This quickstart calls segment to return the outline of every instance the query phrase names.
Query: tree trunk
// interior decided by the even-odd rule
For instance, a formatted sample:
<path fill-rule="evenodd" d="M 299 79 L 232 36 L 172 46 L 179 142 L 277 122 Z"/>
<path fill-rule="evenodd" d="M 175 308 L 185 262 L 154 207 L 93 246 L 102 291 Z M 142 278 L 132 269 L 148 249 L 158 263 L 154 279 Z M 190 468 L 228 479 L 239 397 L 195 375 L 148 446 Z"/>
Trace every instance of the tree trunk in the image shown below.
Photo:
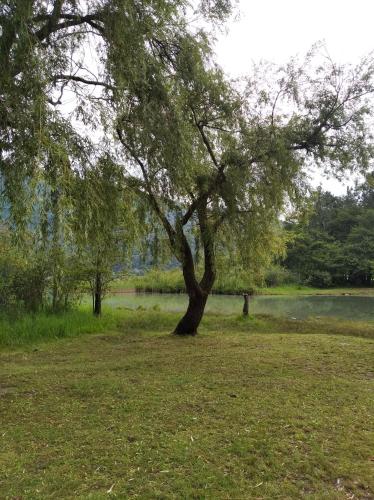
<path fill-rule="evenodd" d="M 197 335 L 197 330 L 203 316 L 206 303 L 208 297 L 208 293 L 200 291 L 195 290 L 189 294 L 189 302 L 187 310 L 185 314 L 180 321 L 175 329 L 174 334 L 183 336 L 186 335 Z"/>
<path fill-rule="evenodd" d="M 187 292 L 189 297 L 189 302 L 187 310 L 175 329 L 174 334 L 183 336 L 186 335 L 196 335 L 198 327 L 202 319 L 208 297 L 213 285 L 215 278 L 215 273 L 214 262 L 211 254 L 204 246 L 204 274 L 202 279 L 199 284 L 196 277 L 194 261 L 190 245 L 182 233 L 180 236 L 182 244 L 183 254 L 183 275 Z"/>
<path fill-rule="evenodd" d="M 214 238 L 211 229 L 208 224 L 207 208 L 206 207 L 207 200 L 205 200 L 205 205 L 200 206 L 198 210 L 198 217 L 201 237 L 204 254 L 204 275 L 199 283 L 196 277 L 194 260 L 190 246 L 182 230 L 179 235 L 183 254 L 183 274 L 187 292 L 189 296 L 189 304 L 185 314 L 176 327 L 174 334 L 181 335 L 196 335 L 198 327 L 202 319 L 209 294 L 211 291 L 216 278 L 214 247 Z"/>
<path fill-rule="evenodd" d="M 249 310 L 249 295 L 250 294 L 247 293 L 243 294 L 244 301 L 243 310 L 243 314 L 244 316 L 248 316 Z"/>
<path fill-rule="evenodd" d="M 56 312 L 57 310 L 58 296 L 58 288 L 57 279 L 55 275 L 56 271 L 54 270 L 53 282 L 52 291 L 52 308 L 53 312 Z"/>
<path fill-rule="evenodd" d="M 93 309 L 94 315 L 99 316 L 101 315 L 102 295 L 102 286 L 101 273 L 98 271 L 96 274 L 95 283 L 94 298 L 94 302 Z"/>

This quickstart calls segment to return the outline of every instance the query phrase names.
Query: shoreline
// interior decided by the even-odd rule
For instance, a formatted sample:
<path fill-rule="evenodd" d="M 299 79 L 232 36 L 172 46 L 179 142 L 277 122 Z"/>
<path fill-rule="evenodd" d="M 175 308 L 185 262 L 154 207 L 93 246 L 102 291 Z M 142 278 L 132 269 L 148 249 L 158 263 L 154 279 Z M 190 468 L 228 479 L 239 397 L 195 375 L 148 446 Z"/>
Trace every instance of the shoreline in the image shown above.
<path fill-rule="evenodd" d="M 262 289 L 250 295 L 253 297 L 267 296 L 286 297 L 298 297 L 303 296 L 307 297 L 316 296 L 334 297 L 338 296 L 357 297 L 374 297 L 374 288 L 365 289 L 359 288 L 357 289 L 337 289 L 315 290 L 317 291 L 303 289 L 299 290 L 292 289 L 288 290 L 278 290 Z M 161 294 L 182 295 L 187 293 L 181 290 L 166 290 L 162 288 L 139 287 L 133 288 L 116 288 L 108 290 L 109 295 L 142 294 Z M 217 295 L 236 296 L 240 297 L 244 294 L 241 292 L 227 291 L 223 292 L 215 291 L 209 295 Z"/>

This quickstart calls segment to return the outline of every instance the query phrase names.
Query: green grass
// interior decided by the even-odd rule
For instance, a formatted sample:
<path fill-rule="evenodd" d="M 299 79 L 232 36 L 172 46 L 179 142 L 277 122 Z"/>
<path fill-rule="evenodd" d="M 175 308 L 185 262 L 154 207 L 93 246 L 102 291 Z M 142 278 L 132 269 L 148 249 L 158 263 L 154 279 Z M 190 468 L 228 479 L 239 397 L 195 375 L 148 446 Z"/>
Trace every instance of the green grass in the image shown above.
<path fill-rule="evenodd" d="M 206 316 L 198 337 L 181 339 L 168 335 L 179 316 L 155 311 L 115 311 L 109 331 L 60 339 L 56 342 L 41 343 L 38 336 L 32 349 L 18 345 L 0 352 L 0 497 L 12 499 L 69 498 L 213 499 L 276 498 L 338 499 L 374 497 L 374 436 L 372 423 L 374 415 L 374 325 L 332 321 L 291 321 L 266 317 L 248 318 Z"/>
<path fill-rule="evenodd" d="M 0 346 L 14 347 L 67 337 L 71 337 L 86 333 L 93 333 L 115 328 L 118 324 L 118 314 L 114 311 L 108 311 L 100 318 L 95 318 L 89 309 L 81 308 L 81 309 L 59 314 L 38 313 L 34 315 L 30 314 L 26 314 L 16 318 L 0 317 Z"/>
<path fill-rule="evenodd" d="M 111 287 L 111 291 L 133 290 L 151 292 L 174 293 L 180 293 L 185 291 L 184 281 L 180 269 L 168 270 L 168 271 L 154 269 L 141 276 L 137 276 L 131 275 L 125 278 L 114 281 Z M 350 287 L 330 288 L 324 289 L 294 284 L 288 284 L 280 286 L 257 288 L 254 290 L 256 294 L 263 295 L 291 295 L 295 296 L 304 295 L 344 295 L 346 294 L 358 296 L 374 296 L 374 288 L 354 288 Z M 214 293 L 225 294 L 240 294 L 253 289 L 249 281 L 242 276 L 222 275 L 222 272 L 218 277 L 213 290 Z"/>
<path fill-rule="evenodd" d="M 172 332 L 182 313 L 161 312 L 158 307 L 146 309 L 140 307 L 136 310 L 120 308 L 115 310 L 106 307 L 102 316 L 98 318 L 94 317 L 88 308 L 83 307 L 76 310 L 55 315 L 43 313 L 32 315 L 26 314 L 17 319 L 0 318 L 0 349 L 9 349 L 16 350 L 25 346 L 32 346 L 56 341 L 60 339 L 76 337 L 85 334 L 121 331 L 135 333 L 141 331 Z M 261 333 L 275 332 L 282 333 L 313 333 L 317 334 L 322 331 L 332 335 L 344 335 L 374 338 L 374 322 L 345 321 L 332 318 L 315 318 L 307 320 L 299 320 L 261 315 L 247 317 L 232 315 L 217 315 L 213 313 L 206 313 L 200 329 L 203 333 L 220 330 L 245 332 L 254 331 Z"/>
<path fill-rule="evenodd" d="M 256 290 L 256 294 L 263 295 L 292 295 L 296 296 L 307 295 L 322 295 L 326 296 L 330 295 L 334 296 L 341 295 L 368 296 L 374 296 L 374 288 L 363 288 L 358 287 L 354 288 L 350 287 L 330 288 L 324 288 L 326 289 L 305 286 L 294 284 L 286 285 L 274 287 L 260 288 Z"/>
<path fill-rule="evenodd" d="M 374 288 L 354 288 L 350 287 L 332 288 L 316 288 L 307 286 L 299 285 L 284 285 L 282 286 L 277 286 L 265 288 L 260 288 L 255 292 L 259 295 L 345 295 L 368 296 L 374 296 Z"/>

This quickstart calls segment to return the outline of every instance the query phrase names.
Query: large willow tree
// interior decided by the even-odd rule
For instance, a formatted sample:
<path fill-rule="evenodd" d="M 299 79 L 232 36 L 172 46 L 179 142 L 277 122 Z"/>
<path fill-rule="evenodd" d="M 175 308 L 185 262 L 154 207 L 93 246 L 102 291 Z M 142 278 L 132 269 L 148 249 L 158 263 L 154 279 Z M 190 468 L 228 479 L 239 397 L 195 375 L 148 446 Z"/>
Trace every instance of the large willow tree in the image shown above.
<path fill-rule="evenodd" d="M 147 198 L 150 205 L 160 219 L 169 238 L 171 249 L 181 264 L 189 301 L 187 312 L 176 327 L 175 334 L 195 334 L 204 312 L 207 299 L 216 278 L 216 253 L 219 241 L 228 238 L 252 258 L 259 254 L 270 251 L 274 237 L 274 223 L 289 202 L 297 202 L 304 191 L 310 167 L 319 165 L 337 174 L 350 169 L 367 168 L 372 156 L 371 136 L 368 130 L 367 118 L 371 116 L 371 103 L 373 67 L 371 60 L 365 60 L 357 67 L 343 68 L 325 60 L 323 65 L 318 65 L 318 54 L 311 53 L 301 65 L 296 60 L 283 68 L 257 68 L 254 75 L 240 92 L 227 82 L 219 68 L 214 66 L 205 36 L 191 36 L 187 31 L 171 43 L 162 43 L 163 64 L 154 64 L 152 54 L 139 67 L 140 79 L 129 80 L 124 94 L 116 96 L 116 132 L 131 168 L 126 176 L 139 195 Z M 188 236 L 192 224 L 199 232 L 203 248 L 204 261 L 202 276 L 198 277 Z M 112 68 L 113 82 L 123 81 L 124 75 L 116 52 L 116 66 Z"/>
<path fill-rule="evenodd" d="M 0 144 L 1 166 L 9 197 L 15 192 L 14 187 L 47 162 L 55 139 L 50 136 L 50 121 L 66 124 L 67 117 L 57 111 L 66 91 L 73 93 L 77 114 L 90 130 L 103 120 L 97 134 L 113 132 L 119 146 L 115 160 L 123 166 L 124 178 L 133 191 L 146 200 L 163 225 L 174 255 L 180 260 L 189 297 L 188 310 L 176 328 L 176 334 L 195 334 L 215 279 L 217 242 L 228 238 L 245 251 L 251 250 L 251 256 L 267 252 L 273 245 L 274 221 L 290 200 L 296 200 L 304 188 L 305 176 L 310 165 L 319 164 L 337 173 L 354 167 L 366 168 L 371 158 L 371 140 L 366 125 L 371 109 L 373 64 L 368 59 L 356 68 L 342 68 L 325 59 L 321 66 L 310 56 L 302 65 L 294 61 L 284 68 L 258 68 L 244 88 L 230 85 L 213 61 L 208 34 L 202 30 L 192 30 L 188 20 L 187 2 L 183 0 L 106 0 L 81 4 L 59 0 L 47 2 L 9 0 L 0 10 L 1 37 L 0 62 L 5 71 L 0 78 Z M 202 277 L 197 274 L 187 234 L 192 224 L 200 234 L 204 257 Z M 227 0 L 204 0 L 199 7 L 201 13 L 214 19 L 223 19 L 231 8 Z M 67 144 L 61 154 L 72 162 L 76 154 Z M 104 144 L 112 155 L 114 146 L 109 140 Z M 87 57 L 89 46 L 95 58 Z M 86 161 L 92 161 L 92 151 Z"/>

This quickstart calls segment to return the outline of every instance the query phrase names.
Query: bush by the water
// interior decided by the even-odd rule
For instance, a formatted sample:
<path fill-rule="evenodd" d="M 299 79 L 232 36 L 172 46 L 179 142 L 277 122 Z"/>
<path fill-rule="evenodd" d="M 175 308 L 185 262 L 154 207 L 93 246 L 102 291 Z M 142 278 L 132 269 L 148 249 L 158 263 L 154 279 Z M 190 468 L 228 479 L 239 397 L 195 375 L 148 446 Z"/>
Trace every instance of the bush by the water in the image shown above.
<path fill-rule="evenodd" d="M 273 287 L 285 285 L 290 284 L 298 284 L 298 280 L 296 275 L 288 269 L 279 265 L 274 265 L 267 270 L 265 274 L 264 280 L 267 287 Z"/>
<path fill-rule="evenodd" d="M 319 288 L 327 288 L 331 286 L 333 282 L 331 274 L 327 271 L 320 271 L 316 270 L 311 273 L 311 274 L 307 280 L 306 283 L 308 285 Z"/>

